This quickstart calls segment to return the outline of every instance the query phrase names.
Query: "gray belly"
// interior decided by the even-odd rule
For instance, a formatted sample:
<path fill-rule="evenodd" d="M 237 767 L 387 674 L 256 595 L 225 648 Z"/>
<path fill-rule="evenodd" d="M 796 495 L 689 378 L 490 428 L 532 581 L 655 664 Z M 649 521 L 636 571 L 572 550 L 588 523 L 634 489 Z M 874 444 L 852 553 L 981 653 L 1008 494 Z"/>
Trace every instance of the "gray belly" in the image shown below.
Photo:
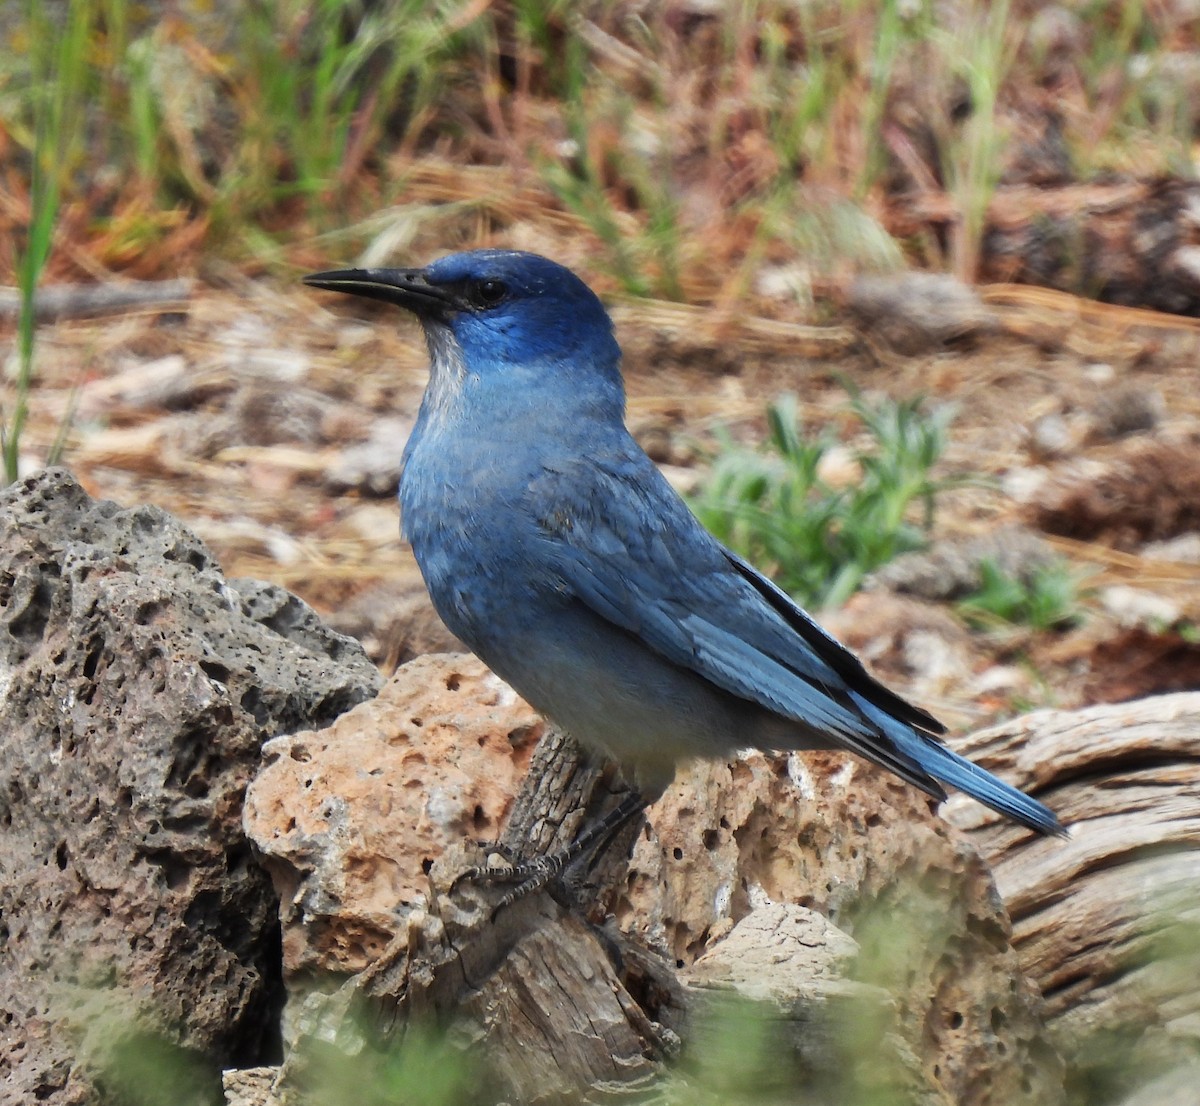
<path fill-rule="evenodd" d="M 479 643 L 477 650 L 488 665 L 540 711 L 589 748 L 620 763 L 630 773 L 646 798 L 655 799 L 669 783 L 679 762 L 694 757 L 726 759 L 741 747 L 796 748 L 807 744 L 801 727 L 754 704 L 726 693 L 697 674 L 666 661 L 640 641 L 583 608 L 573 605 L 526 626 L 523 632 L 505 642 Z"/>

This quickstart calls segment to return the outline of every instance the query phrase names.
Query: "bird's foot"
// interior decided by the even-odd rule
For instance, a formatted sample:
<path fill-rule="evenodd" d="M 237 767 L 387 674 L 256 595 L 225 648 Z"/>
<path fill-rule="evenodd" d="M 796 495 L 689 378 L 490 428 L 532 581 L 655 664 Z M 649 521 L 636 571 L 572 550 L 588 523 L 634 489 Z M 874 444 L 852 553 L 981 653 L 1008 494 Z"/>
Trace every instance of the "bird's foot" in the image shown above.
<path fill-rule="evenodd" d="M 493 916 L 523 898 L 544 888 L 560 876 L 568 865 L 578 854 L 573 849 L 574 843 L 557 853 L 505 864 L 492 864 L 490 855 L 488 864 L 469 867 L 456 876 L 451 886 L 451 891 L 464 882 L 488 884 L 510 884 L 514 885 L 496 904 L 492 912 Z"/>
<path fill-rule="evenodd" d="M 631 792 L 601 818 L 586 826 L 570 844 L 556 852 L 511 862 L 509 850 L 494 844 L 485 845 L 489 850 L 488 863 L 466 868 L 454 878 L 451 891 L 463 882 L 514 884 L 492 909 L 492 916 L 523 898 L 546 887 L 561 878 L 575 862 L 587 854 L 597 852 L 607 847 L 626 824 L 643 812 L 647 803 L 638 793 Z M 496 864 L 491 861 L 497 856 L 508 863 Z"/>

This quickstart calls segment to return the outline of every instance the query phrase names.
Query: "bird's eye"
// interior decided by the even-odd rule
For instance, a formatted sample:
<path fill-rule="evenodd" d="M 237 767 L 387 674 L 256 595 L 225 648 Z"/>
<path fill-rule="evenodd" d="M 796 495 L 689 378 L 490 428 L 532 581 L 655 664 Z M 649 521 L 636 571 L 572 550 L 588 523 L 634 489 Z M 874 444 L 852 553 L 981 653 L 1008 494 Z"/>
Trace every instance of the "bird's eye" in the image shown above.
<path fill-rule="evenodd" d="M 493 306 L 500 302 L 508 293 L 508 287 L 500 280 L 482 280 L 475 287 L 475 297 L 480 306 L 487 307 Z"/>

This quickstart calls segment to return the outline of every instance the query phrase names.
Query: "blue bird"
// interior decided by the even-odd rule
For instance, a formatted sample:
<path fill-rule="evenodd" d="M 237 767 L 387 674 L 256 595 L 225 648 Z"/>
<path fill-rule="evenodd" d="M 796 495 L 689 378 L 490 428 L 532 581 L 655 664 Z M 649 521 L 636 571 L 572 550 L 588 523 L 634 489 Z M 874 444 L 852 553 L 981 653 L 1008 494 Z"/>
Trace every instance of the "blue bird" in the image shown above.
<path fill-rule="evenodd" d="M 634 815 L 663 793 L 681 760 L 696 757 L 728 759 L 736 750 L 846 749 L 884 767 L 940 801 L 947 783 L 1038 833 L 1066 832 L 1048 808 L 953 752 L 939 740 L 943 725 L 884 686 L 775 585 L 708 534 L 626 429 L 621 357 L 611 320 L 597 296 L 572 271 L 538 255 L 504 250 L 481 250 L 448 255 L 422 269 L 356 269 L 313 274 L 306 284 L 388 302 L 413 311 L 424 326 L 432 372 L 404 458 L 399 493 L 403 526 L 435 607 L 448 628 L 530 703 L 589 748 L 618 762 L 639 793 L 622 805 L 616 821 Z"/>

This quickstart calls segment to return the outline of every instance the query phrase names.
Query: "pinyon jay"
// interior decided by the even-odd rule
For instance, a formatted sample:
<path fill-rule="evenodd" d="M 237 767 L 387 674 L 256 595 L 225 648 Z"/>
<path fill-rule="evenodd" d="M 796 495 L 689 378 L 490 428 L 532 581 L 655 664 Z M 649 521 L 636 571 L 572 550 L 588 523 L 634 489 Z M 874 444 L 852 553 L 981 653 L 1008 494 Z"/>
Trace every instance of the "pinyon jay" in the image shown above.
<path fill-rule="evenodd" d="M 447 626 L 522 696 L 587 747 L 618 762 L 636 789 L 605 827 L 606 834 L 662 794 L 680 761 L 695 757 L 728 758 L 737 750 L 845 749 L 882 766 L 939 800 L 947 783 L 1039 834 L 1065 833 L 1051 810 L 945 747 L 942 724 L 877 681 L 787 595 L 704 529 L 627 430 L 619 348 L 610 318 L 594 293 L 571 270 L 535 254 L 492 249 L 452 254 L 420 269 L 354 269 L 309 275 L 308 285 L 382 300 L 414 312 L 425 330 L 432 372 L 404 457 L 399 492 L 403 525 L 435 607 Z"/>

